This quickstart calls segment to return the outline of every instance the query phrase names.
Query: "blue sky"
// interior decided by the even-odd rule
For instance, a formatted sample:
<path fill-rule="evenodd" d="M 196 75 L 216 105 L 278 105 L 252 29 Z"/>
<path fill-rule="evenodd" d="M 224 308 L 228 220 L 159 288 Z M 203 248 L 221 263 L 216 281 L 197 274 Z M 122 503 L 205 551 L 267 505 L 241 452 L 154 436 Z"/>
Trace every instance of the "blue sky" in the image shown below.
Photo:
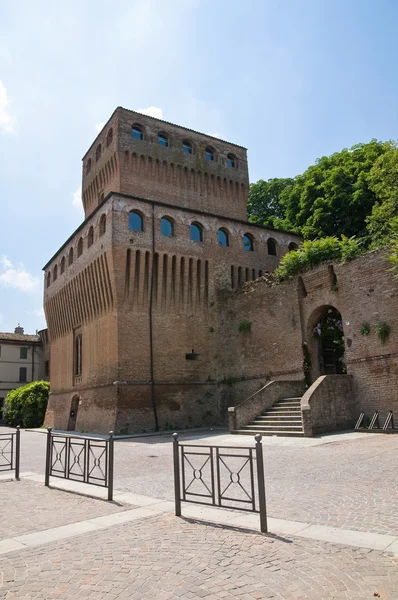
<path fill-rule="evenodd" d="M 396 139 L 398 123 L 397 96 L 398 90 L 396 28 L 398 21 L 398 3 L 393 0 L 231 0 L 70 0 L 61 3 L 48 0 L 0 0 L 0 195 L 2 211 L 0 247 L 0 331 L 12 331 L 19 321 L 29 333 L 46 326 L 42 312 L 42 267 L 81 222 L 83 213 L 79 200 L 82 157 L 97 134 L 97 126 L 107 120 L 117 105 L 136 110 L 152 107 L 165 119 L 248 147 L 250 180 L 297 175 L 321 156 L 369 139 Z"/>

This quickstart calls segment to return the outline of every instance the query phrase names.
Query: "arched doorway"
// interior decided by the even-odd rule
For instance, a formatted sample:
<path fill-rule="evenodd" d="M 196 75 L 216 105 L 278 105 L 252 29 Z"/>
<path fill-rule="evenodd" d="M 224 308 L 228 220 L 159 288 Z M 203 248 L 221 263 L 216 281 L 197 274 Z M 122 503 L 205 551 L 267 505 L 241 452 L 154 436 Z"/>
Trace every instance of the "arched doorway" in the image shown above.
<path fill-rule="evenodd" d="M 76 423 L 79 404 L 79 395 L 78 397 L 77 395 L 72 398 L 70 411 L 67 430 L 70 431 L 74 431 L 76 427 Z"/>
<path fill-rule="evenodd" d="M 321 307 L 315 311 L 309 321 L 308 332 L 308 343 L 312 365 L 311 373 L 313 382 L 319 375 L 347 374 L 345 355 L 345 347 L 343 323 L 340 312 L 334 307 L 329 305 Z"/>

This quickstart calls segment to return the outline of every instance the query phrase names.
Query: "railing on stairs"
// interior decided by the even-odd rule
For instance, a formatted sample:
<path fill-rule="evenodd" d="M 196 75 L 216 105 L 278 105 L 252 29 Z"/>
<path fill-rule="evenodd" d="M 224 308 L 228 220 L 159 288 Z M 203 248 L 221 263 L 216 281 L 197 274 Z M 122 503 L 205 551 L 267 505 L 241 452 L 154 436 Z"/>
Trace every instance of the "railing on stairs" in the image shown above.
<path fill-rule="evenodd" d="M 271 407 L 278 400 L 283 397 L 294 397 L 301 396 L 305 390 L 303 382 L 299 380 L 280 381 L 271 381 L 249 397 L 239 404 L 233 407 L 228 407 L 228 423 L 230 431 L 235 431 L 246 425 L 264 411 Z"/>

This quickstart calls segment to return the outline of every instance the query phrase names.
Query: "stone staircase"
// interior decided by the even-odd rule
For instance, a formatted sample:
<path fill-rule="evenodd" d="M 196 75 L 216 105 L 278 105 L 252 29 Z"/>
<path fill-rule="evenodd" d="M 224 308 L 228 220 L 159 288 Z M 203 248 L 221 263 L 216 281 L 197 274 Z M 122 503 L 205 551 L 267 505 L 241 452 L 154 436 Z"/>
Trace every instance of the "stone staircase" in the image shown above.
<path fill-rule="evenodd" d="M 304 436 L 301 408 L 301 397 L 292 397 L 290 398 L 281 398 L 270 408 L 265 411 L 252 421 L 238 430 L 231 431 L 234 434 L 239 434 L 254 435 L 259 433 L 263 436 L 286 436 L 293 437 Z"/>

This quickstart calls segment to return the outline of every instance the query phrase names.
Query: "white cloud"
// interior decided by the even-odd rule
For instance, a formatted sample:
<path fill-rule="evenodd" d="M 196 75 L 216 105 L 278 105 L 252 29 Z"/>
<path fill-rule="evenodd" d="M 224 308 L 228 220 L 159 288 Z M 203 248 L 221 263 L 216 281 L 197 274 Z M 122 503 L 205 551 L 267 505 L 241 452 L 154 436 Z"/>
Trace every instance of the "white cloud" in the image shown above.
<path fill-rule="evenodd" d="M 2 81 L 0 79 L 0 131 L 2 130 L 6 133 L 14 133 L 14 118 L 9 114 L 8 109 L 10 102 L 8 95 L 7 90 Z"/>
<path fill-rule="evenodd" d="M 207 135 L 220 139 L 224 139 L 222 135 L 221 134 L 217 132 L 212 132 L 214 133 L 207 133 Z"/>
<path fill-rule="evenodd" d="M 39 288 L 39 278 L 34 276 L 27 271 L 22 263 L 18 267 L 14 267 L 10 260 L 4 255 L 1 260 L 3 268 L 3 272 L 0 275 L 0 285 L 7 288 L 15 288 L 23 292 L 36 292 Z"/>
<path fill-rule="evenodd" d="M 152 106 L 145 108 L 141 109 L 137 109 L 137 111 L 135 111 L 145 115 L 151 116 L 155 118 L 162 119 L 163 117 L 163 113 L 162 109 L 154 106 Z"/>
<path fill-rule="evenodd" d="M 97 123 L 95 126 L 95 127 L 98 133 L 99 132 L 103 129 L 103 128 L 105 124 L 104 122 L 100 123 Z"/>
<path fill-rule="evenodd" d="M 79 209 L 82 205 L 82 187 L 80 186 L 73 194 L 72 205 L 78 207 Z"/>

